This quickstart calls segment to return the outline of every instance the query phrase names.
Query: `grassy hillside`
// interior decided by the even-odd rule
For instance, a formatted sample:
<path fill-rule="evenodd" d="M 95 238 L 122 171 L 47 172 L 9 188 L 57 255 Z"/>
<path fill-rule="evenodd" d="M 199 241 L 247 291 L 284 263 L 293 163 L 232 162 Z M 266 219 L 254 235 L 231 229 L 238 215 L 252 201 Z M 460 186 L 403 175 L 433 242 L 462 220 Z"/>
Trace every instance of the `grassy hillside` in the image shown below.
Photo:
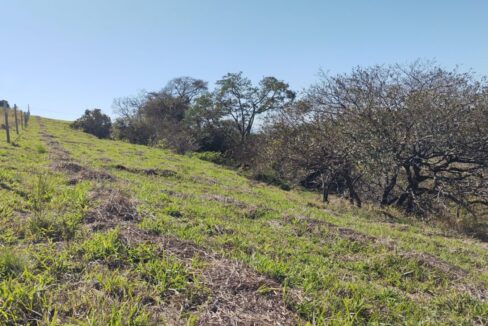
<path fill-rule="evenodd" d="M 163 150 L 100 139 L 70 129 L 65 122 L 32 118 L 30 125 L 13 146 L 0 141 L 0 324 L 15 323 L 114 325 L 181 324 L 185 325 L 230 324 L 337 324 L 488 324 L 488 244 L 394 217 L 394 212 L 383 212 L 374 208 L 354 209 L 339 201 L 324 207 L 317 194 L 297 191 L 287 191 L 248 180 L 235 172 L 192 157 L 176 155 Z"/>

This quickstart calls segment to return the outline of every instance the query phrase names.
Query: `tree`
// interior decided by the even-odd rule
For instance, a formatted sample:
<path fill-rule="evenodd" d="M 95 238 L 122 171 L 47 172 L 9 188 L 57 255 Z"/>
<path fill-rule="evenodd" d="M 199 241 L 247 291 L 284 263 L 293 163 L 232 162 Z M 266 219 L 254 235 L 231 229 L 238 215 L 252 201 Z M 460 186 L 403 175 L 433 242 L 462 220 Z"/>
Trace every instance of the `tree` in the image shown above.
<path fill-rule="evenodd" d="M 7 100 L 0 100 L 0 108 L 10 108 L 9 104 Z"/>
<path fill-rule="evenodd" d="M 429 63 L 418 62 L 409 66 L 376 66 L 368 68 L 355 68 L 351 73 L 333 76 L 323 75 L 321 81 L 312 87 L 303 99 L 294 103 L 270 119 L 263 129 L 266 141 L 261 153 L 261 161 L 278 173 L 280 177 L 309 187 L 322 189 L 325 202 L 330 191 L 344 195 L 358 206 L 365 200 L 385 206 L 394 205 L 412 214 L 423 215 L 451 216 L 455 214 L 474 217 L 482 215 L 488 207 L 488 88 L 484 81 L 477 81 L 472 74 L 446 70 Z"/>
<path fill-rule="evenodd" d="M 180 77 L 172 80 L 161 90 L 157 92 L 145 92 L 136 97 L 130 98 L 121 98 L 114 100 L 113 108 L 120 115 L 115 124 L 115 135 L 119 138 L 142 144 L 152 144 L 161 143 L 179 153 L 183 153 L 196 148 L 195 141 L 187 121 L 186 117 L 195 99 L 201 96 L 207 92 L 207 82 L 189 77 Z"/>
<path fill-rule="evenodd" d="M 488 204 L 486 173 L 488 165 L 488 151 L 487 120 L 488 108 L 483 84 L 475 80 L 471 74 L 448 71 L 431 64 L 417 63 L 407 67 L 398 66 L 357 68 L 349 75 L 325 76 L 321 82 L 312 88 L 309 95 L 317 118 L 323 121 L 332 121 L 344 141 L 342 145 L 349 161 L 354 163 L 354 168 L 361 176 L 362 195 L 383 205 L 395 205 L 410 213 L 420 214 L 450 212 L 455 207 L 476 216 L 476 206 Z"/>
<path fill-rule="evenodd" d="M 102 113 L 100 109 L 95 109 L 91 110 L 86 110 L 83 116 L 78 119 L 71 124 L 71 128 L 80 129 L 87 133 L 93 134 L 99 138 L 109 138 L 111 131 L 111 121 L 110 117 Z"/>
<path fill-rule="evenodd" d="M 343 139 L 333 121 L 323 120 L 313 113 L 311 103 L 306 100 L 301 100 L 288 107 L 270 120 L 263 129 L 266 141 L 264 147 L 261 151 L 261 161 L 270 166 L 277 172 L 280 179 L 290 180 L 307 188 L 322 189 L 324 203 L 328 201 L 329 193 L 333 192 L 339 195 L 347 195 L 352 202 L 361 207 L 361 200 L 355 189 L 358 178 L 343 146 Z"/>
<path fill-rule="evenodd" d="M 288 84 L 273 77 L 266 77 L 261 80 L 258 86 L 253 86 L 250 80 L 242 76 L 242 72 L 237 73 L 229 73 L 217 82 L 218 87 L 215 92 L 216 109 L 220 111 L 225 116 L 230 117 L 239 133 L 239 143 L 243 144 L 251 133 L 256 117 L 267 112 L 282 108 L 295 98 L 295 93 L 290 90 Z"/>
<path fill-rule="evenodd" d="M 165 87 L 161 92 L 172 96 L 173 97 L 185 102 L 190 103 L 196 98 L 201 95 L 207 92 L 208 88 L 208 83 L 202 80 L 190 77 L 184 76 L 186 77 L 178 77 L 171 80 Z"/>

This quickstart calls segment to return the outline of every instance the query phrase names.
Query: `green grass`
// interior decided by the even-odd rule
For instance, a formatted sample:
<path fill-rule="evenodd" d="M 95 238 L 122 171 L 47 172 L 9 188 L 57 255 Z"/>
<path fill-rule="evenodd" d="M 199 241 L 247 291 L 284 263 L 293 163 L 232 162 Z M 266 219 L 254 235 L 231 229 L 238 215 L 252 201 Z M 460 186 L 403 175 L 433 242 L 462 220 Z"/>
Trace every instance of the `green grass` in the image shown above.
<path fill-rule="evenodd" d="M 206 157 L 176 155 L 164 150 L 101 139 L 70 129 L 67 123 L 42 119 L 45 131 L 53 135 L 74 160 L 93 170 L 105 170 L 115 177 L 115 181 L 85 180 L 73 185 L 65 173 L 52 171 L 46 142 L 42 139 L 39 121 L 34 118 L 17 141 L 18 147 L 0 143 L 0 259 L 0 307 L 3 312 L 0 321 L 15 323 L 133 324 L 137 325 L 169 323 L 175 318 L 169 310 L 157 313 L 152 307 L 185 303 L 177 318 L 180 324 L 198 322 L 201 304 L 213 294 L 200 277 L 207 264 L 204 258 L 196 258 L 190 263 L 183 261 L 149 241 L 130 242 L 124 234 L 124 223 L 112 228 L 93 231 L 82 220 L 98 203 L 90 197 L 95 189 L 117 188 L 135 200 L 140 217 L 137 227 L 154 235 L 167 236 L 189 241 L 208 251 L 245 264 L 255 271 L 279 282 L 283 292 L 300 292 L 299 300 L 284 297 L 305 322 L 319 324 L 488 324 L 488 303 L 486 298 L 488 282 L 488 246 L 478 241 L 403 217 L 396 212 L 388 212 L 398 217 L 395 222 L 373 206 L 357 209 L 337 199 L 325 207 L 317 194 L 298 190 L 287 191 L 248 179 L 232 170 L 208 162 Z M 156 169 L 175 172 L 155 176 L 142 173 L 143 169 Z M 266 293 L 266 287 L 257 292 Z"/>

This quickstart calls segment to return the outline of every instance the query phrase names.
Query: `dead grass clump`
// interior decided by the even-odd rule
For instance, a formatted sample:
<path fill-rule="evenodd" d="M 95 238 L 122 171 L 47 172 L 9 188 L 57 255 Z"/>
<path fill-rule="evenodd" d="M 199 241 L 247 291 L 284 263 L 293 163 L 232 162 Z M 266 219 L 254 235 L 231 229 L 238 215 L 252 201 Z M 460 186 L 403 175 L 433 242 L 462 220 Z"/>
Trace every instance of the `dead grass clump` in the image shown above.
<path fill-rule="evenodd" d="M 84 169 L 78 175 L 80 179 L 85 180 L 114 180 L 113 176 L 106 172 L 100 171 L 96 171 L 88 169 Z"/>
<path fill-rule="evenodd" d="M 262 217 L 266 214 L 272 210 L 269 209 L 264 207 L 260 207 L 252 205 L 251 205 L 241 211 L 244 218 L 251 219 L 257 219 Z"/>
<path fill-rule="evenodd" d="M 200 184 L 210 185 L 210 186 L 214 185 L 219 184 L 219 181 L 217 179 L 209 177 L 203 176 L 192 176 L 191 179 L 193 181 Z"/>
<path fill-rule="evenodd" d="M 121 221 L 140 221 L 140 216 L 136 207 L 136 202 L 121 192 L 119 191 L 112 190 L 108 191 L 98 191 L 91 195 L 91 199 L 99 201 L 99 205 L 87 213 L 83 221 L 88 224 L 92 224 L 92 229 L 103 229 L 112 226 Z"/>
<path fill-rule="evenodd" d="M 66 172 L 71 173 L 76 173 L 80 172 L 83 168 L 82 166 L 76 163 L 72 162 L 58 162 L 54 164 L 53 163 L 53 168 L 58 171 Z"/>
<path fill-rule="evenodd" d="M 49 151 L 49 155 L 48 156 L 50 160 L 55 161 L 69 161 L 70 159 L 69 153 L 61 149 L 53 148 L 52 147 Z"/>
<path fill-rule="evenodd" d="M 201 197 L 202 199 L 207 200 L 215 201 L 230 205 L 243 209 L 248 208 L 251 206 L 246 203 L 239 201 L 235 199 L 234 198 L 216 194 L 203 194 Z"/>
<path fill-rule="evenodd" d="M 161 193 L 167 194 L 169 196 L 184 199 L 192 198 L 195 196 L 192 194 L 178 192 L 171 190 L 167 190 L 163 189 L 162 191 L 161 189 Z"/>
<path fill-rule="evenodd" d="M 348 228 L 339 227 L 336 230 L 339 235 L 354 241 L 365 243 L 369 242 L 370 243 L 377 243 L 382 242 L 382 241 L 375 237 L 364 234 Z"/>
<path fill-rule="evenodd" d="M 161 176 L 166 177 L 172 177 L 177 176 L 177 172 L 171 170 L 161 169 L 142 169 L 143 173 L 147 175 Z"/>
<path fill-rule="evenodd" d="M 70 161 L 61 161 L 52 165 L 53 169 L 59 171 L 67 173 L 72 176 L 68 183 L 71 184 L 76 184 L 80 181 L 85 180 L 106 180 L 110 181 L 114 179 L 112 175 L 102 171 L 97 171 L 84 167 L 77 163 Z"/>
<path fill-rule="evenodd" d="M 171 170 L 163 169 L 151 168 L 147 169 L 143 169 L 128 167 L 125 166 L 120 164 L 118 164 L 114 166 L 117 170 L 127 171 L 132 173 L 143 174 L 152 176 L 156 176 L 171 177 L 177 176 L 177 172 Z"/>
<path fill-rule="evenodd" d="M 162 250 L 173 255 L 181 260 L 190 260 L 195 257 L 207 257 L 209 254 L 204 250 L 197 247 L 196 245 L 189 241 L 182 240 L 169 236 L 163 236 L 149 232 L 151 231 L 142 230 L 129 223 L 120 231 L 120 235 L 128 245 L 133 246 L 140 243 L 150 243 L 157 246 Z"/>
<path fill-rule="evenodd" d="M 205 283 L 211 291 L 211 297 L 201 315 L 197 325 L 295 325 L 299 323 L 299 317 L 288 308 L 281 286 L 275 281 L 253 271 L 241 263 L 222 259 L 214 259 L 202 273 Z"/>

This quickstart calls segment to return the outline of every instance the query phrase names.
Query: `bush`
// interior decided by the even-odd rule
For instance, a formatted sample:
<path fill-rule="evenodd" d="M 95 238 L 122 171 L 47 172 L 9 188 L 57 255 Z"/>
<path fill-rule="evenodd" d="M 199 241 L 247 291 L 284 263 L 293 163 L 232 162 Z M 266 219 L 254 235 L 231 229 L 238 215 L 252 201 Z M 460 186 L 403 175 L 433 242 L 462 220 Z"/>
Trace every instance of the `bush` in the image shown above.
<path fill-rule="evenodd" d="M 110 117 L 102 113 L 100 109 L 94 109 L 92 110 L 86 110 L 83 116 L 78 119 L 71 124 L 71 127 L 75 129 L 80 129 L 87 133 L 97 136 L 99 138 L 106 138 L 110 137 L 112 124 Z"/>

